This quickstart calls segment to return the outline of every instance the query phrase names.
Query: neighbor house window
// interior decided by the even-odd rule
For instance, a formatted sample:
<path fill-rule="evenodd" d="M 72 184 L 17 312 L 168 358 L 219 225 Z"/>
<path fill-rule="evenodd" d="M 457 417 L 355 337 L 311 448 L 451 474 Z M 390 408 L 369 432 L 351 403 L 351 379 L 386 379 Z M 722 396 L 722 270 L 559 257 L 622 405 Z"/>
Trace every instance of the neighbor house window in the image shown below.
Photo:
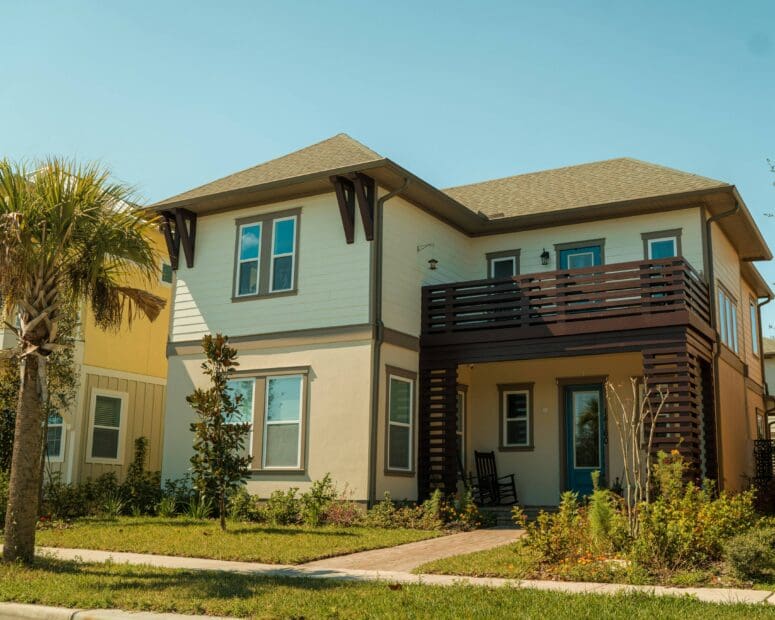
<path fill-rule="evenodd" d="M 92 397 L 91 431 L 89 445 L 89 453 L 91 460 L 100 461 L 120 461 L 122 456 L 121 443 L 122 427 L 126 395 L 112 392 L 94 390 Z"/>
<path fill-rule="evenodd" d="M 236 291 L 237 296 L 255 295 L 258 291 L 260 253 L 262 224 L 253 224 L 240 226 L 239 231 L 238 261 Z"/>
<path fill-rule="evenodd" d="M 759 355 L 759 338 L 758 315 L 758 307 L 754 300 L 749 300 L 750 327 L 751 333 L 752 351 L 754 355 Z"/>
<path fill-rule="evenodd" d="M 297 287 L 300 208 L 287 211 L 271 213 L 237 220 L 237 229 L 234 300 L 295 293 Z"/>
<path fill-rule="evenodd" d="M 489 253 L 486 255 L 487 261 L 488 277 L 492 279 L 503 279 L 512 277 L 519 274 L 519 264 L 520 250 L 512 250 Z"/>
<path fill-rule="evenodd" d="M 463 470 L 465 470 L 466 462 L 465 440 L 466 424 L 466 391 L 460 388 L 457 392 L 456 421 L 456 440 L 459 464 Z"/>
<path fill-rule="evenodd" d="M 397 472 L 413 472 L 413 441 L 415 374 L 395 369 L 388 369 L 387 431 L 387 470 Z"/>
<path fill-rule="evenodd" d="M 301 466 L 303 375 L 267 376 L 263 444 L 263 467 L 267 469 L 299 469 Z"/>
<path fill-rule="evenodd" d="M 293 289 L 295 255 L 296 217 L 292 216 L 287 218 L 274 220 L 273 227 L 272 268 L 270 292 L 288 291 Z"/>
<path fill-rule="evenodd" d="M 499 385 L 500 398 L 501 438 L 500 446 L 501 450 L 518 449 L 527 449 L 532 448 L 532 384 L 517 384 L 513 385 Z"/>
<path fill-rule="evenodd" d="M 722 343 L 734 351 L 738 352 L 737 311 L 737 303 L 731 295 L 724 289 L 719 286 L 718 293 L 718 306 L 719 332 Z"/>
<path fill-rule="evenodd" d="M 46 449 L 47 458 L 52 461 L 61 461 L 63 456 L 64 442 L 64 425 L 63 418 L 57 414 L 52 414 L 48 416 Z"/>
<path fill-rule="evenodd" d="M 160 281 L 165 284 L 172 284 L 173 280 L 173 272 L 171 264 L 162 260 L 160 271 Z"/>

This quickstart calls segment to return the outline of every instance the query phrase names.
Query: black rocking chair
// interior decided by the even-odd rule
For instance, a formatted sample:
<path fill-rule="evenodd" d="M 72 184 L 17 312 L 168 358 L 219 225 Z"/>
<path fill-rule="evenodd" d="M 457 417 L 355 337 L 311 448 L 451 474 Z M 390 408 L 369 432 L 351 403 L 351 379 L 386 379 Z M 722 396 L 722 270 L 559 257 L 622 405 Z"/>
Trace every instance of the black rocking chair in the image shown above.
<path fill-rule="evenodd" d="M 498 475 L 494 452 L 483 452 L 475 451 L 475 462 L 477 471 L 478 487 L 478 493 L 481 505 L 515 505 L 518 501 L 514 475 L 510 474 L 502 476 Z"/>

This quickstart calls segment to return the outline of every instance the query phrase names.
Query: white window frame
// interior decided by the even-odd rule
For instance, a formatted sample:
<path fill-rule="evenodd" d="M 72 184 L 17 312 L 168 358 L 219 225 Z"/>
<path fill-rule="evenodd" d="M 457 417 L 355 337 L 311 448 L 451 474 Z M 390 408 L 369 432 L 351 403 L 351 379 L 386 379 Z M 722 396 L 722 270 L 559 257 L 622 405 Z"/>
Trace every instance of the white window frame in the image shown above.
<path fill-rule="evenodd" d="M 272 220 L 272 230 L 270 268 L 269 289 L 269 293 L 285 292 L 294 290 L 295 286 L 295 276 L 297 237 L 298 224 L 296 215 L 279 218 Z M 284 221 L 294 221 L 292 248 L 291 252 L 275 254 L 275 243 L 277 224 Z M 274 284 L 275 259 L 291 256 L 291 279 L 289 288 L 275 289 Z"/>
<path fill-rule="evenodd" d="M 657 260 L 653 258 L 652 246 L 654 243 L 658 243 L 666 241 L 672 241 L 673 245 L 673 255 L 674 257 L 678 255 L 678 242 L 677 237 L 673 236 L 666 236 L 664 237 L 648 239 L 647 241 L 648 255 L 647 260 Z"/>
<path fill-rule="evenodd" d="M 243 382 L 251 382 L 251 403 L 252 405 L 250 415 L 250 429 L 248 437 L 248 441 L 246 446 L 247 452 L 252 461 L 253 444 L 255 421 L 255 415 L 256 377 L 234 377 L 234 376 L 227 381 L 227 385 L 232 382 L 242 381 Z M 224 424 L 233 424 L 235 423 L 224 420 Z"/>
<path fill-rule="evenodd" d="M 415 380 L 395 374 L 388 374 L 388 398 L 386 414 L 387 420 L 387 450 L 385 462 L 387 471 L 402 472 L 414 472 L 414 409 L 415 387 Z M 409 429 L 408 463 L 408 467 L 399 467 L 391 465 L 390 460 L 390 426 L 397 426 Z M 400 382 L 409 384 L 409 423 L 397 422 L 390 420 L 390 413 L 392 398 L 392 388 L 394 379 Z"/>
<path fill-rule="evenodd" d="M 261 257 L 262 245 L 262 239 L 264 222 L 261 221 L 247 223 L 241 224 L 238 228 L 237 265 L 234 288 L 236 298 L 245 297 L 252 297 L 258 295 L 260 290 Z M 258 235 L 257 258 L 242 259 L 241 255 L 243 235 L 243 229 L 252 227 L 258 227 Z M 257 262 L 256 273 L 256 282 L 255 291 L 243 293 L 240 293 L 239 283 L 240 283 L 241 268 L 244 263 L 252 263 Z"/>
<path fill-rule="evenodd" d="M 752 345 L 752 352 L 754 356 L 759 357 L 759 330 L 758 307 L 753 299 L 749 299 L 750 328 Z"/>
<path fill-rule="evenodd" d="M 90 463 L 100 463 L 118 465 L 124 464 L 124 448 L 126 428 L 128 393 L 100 388 L 92 388 L 90 402 L 89 429 L 87 441 L 87 449 L 85 462 Z M 102 396 L 119 399 L 121 402 L 118 439 L 117 443 L 118 445 L 116 458 L 92 457 L 93 439 L 95 424 L 96 400 L 98 396 Z M 116 427 L 104 427 L 113 430 Z"/>
<path fill-rule="evenodd" d="M 290 374 L 276 374 L 266 376 L 266 382 L 264 400 L 264 410 L 261 464 L 263 470 L 279 471 L 288 470 L 294 471 L 301 469 L 301 451 L 303 444 L 303 439 L 302 434 L 305 430 L 303 425 L 304 403 L 304 399 L 306 398 L 303 374 L 295 373 Z M 269 385 L 271 380 L 276 379 L 287 379 L 290 378 L 298 378 L 300 384 L 299 413 L 297 421 L 291 422 L 286 420 L 280 421 L 269 421 L 268 417 L 269 411 Z M 296 424 L 298 428 L 297 459 L 295 465 L 285 466 L 266 466 L 268 427 L 278 425 L 289 425 Z"/>
<path fill-rule="evenodd" d="M 159 281 L 161 285 L 167 287 L 171 287 L 174 281 L 174 271 L 172 270 L 172 266 L 170 262 L 162 259 L 160 263 Z M 164 270 L 165 265 L 169 266 L 171 274 L 172 279 L 170 282 L 166 282 L 163 278 Z"/>
<path fill-rule="evenodd" d="M 490 261 L 490 278 L 495 278 L 495 265 L 498 263 L 507 262 L 511 264 L 512 268 L 512 277 L 517 275 L 517 260 L 515 256 L 507 256 L 509 257 L 492 258 Z"/>
<path fill-rule="evenodd" d="M 53 427 L 57 427 L 61 428 L 60 450 L 58 455 L 48 455 L 48 437 L 46 437 L 46 461 L 54 463 L 60 463 L 64 461 L 64 456 L 66 437 L 66 425 L 63 417 L 60 414 L 61 423 L 53 425 L 49 423 L 46 424 L 47 431 Z"/>
<path fill-rule="evenodd" d="M 737 314 L 737 302 L 722 287 L 718 287 L 718 307 L 719 335 L 721 342 L 734 352 L 739 353 Z"/>
<path fill-rule="evenodd" d="M 503 413 L 502 420 L 502 426 L 503 447 L 508 448 L 526 448 L 530 447 L 530 439 L 531 435 L 530 422 L 530 413 L 531 409 L 530 394 L 530 390 L 524 389 L 518 389 L 516 390 L 504 390 L 502 394 L 502 409 Z M 508 421 L 518 421 L 522 418 L 508 418 L 508 396 L 514 394 L 525 394 L 525 404 L 526 402 L 525 415 L 526 431 L 524 443 L 508 443 Z"/>

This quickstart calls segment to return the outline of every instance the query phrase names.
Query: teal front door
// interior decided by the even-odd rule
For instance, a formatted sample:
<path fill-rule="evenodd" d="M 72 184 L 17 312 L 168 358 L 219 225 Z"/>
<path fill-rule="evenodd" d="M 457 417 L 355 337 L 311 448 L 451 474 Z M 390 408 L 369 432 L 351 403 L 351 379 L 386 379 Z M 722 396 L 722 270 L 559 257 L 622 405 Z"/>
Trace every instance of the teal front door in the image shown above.
<path fill-rule="evenodd" d="M 602 480 L 605 470 L 605 448 L 604 443 L 605 417 L 603 392 L 601 384 L 567 385 L 564 393 L 566 448 L 566 486 L 568 490 L 577 491 L 581 496 L 590 494 L 593 489 L 591 474 L 595 471 L 600 471 Z"/>

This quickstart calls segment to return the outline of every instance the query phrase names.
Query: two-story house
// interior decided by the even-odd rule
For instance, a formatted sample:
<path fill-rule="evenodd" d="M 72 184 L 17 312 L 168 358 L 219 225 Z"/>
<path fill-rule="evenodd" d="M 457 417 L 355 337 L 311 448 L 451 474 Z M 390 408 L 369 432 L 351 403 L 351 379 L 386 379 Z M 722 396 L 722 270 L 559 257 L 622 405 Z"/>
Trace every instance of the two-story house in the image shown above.
<path fill-rule="evenodd" d="M 159 280 L 149 288 L 150 292 L 166 300 L 167 304 L 154 323 L 142 316 L 135 318 L 130 325 L 128 321 L 117 331 L 104 331 L 97 326 L 91 311 L 85 304 L 81 310 L 75 336 L 73 360 L 77 383 L 71 408 L 49 416 L 45 467 L 48 472 L 59 472 L 65 482 L 81 482 L 113 471 L 120 480 L 125 477 L 133 457 L 134 441 L 143 436 L 148 440 L 147 467 L 154 472 L 161 469 L 163 428 L 167 365 L 165 347 L 169 325 L 173 275 L 162 236 L 155 232 L 152 239 L 159 254 Z M 11 329 L 0 329 L 0 348 L 13 348 L 18 343 Z M 126 281 L 129 286 L 148 287 L 147 281 L 136 276 Z"/>
<path fill-rule="evenodd" d="M 433 488 L 456 489 L 460 467 L 471 470 L 474 451 L 495 451 L 500 472 L 516 474 L 519 497 L 525 505 L 555 505 L 563 489 L 590 490 L 590 471 L 600 470 L 609 481 L 622 476 L 622 461 L 603 393 L 605 380 L 627 384 L 634 375 L 670 391 L 654 440 L 657 448 L 681 450 L 696 474 L 716 479 L 726 488 L 739 488 L 752 467 L 752 444 L 764 407 L 760 306 L 773 295 L 751 262 L 772 256 L 734 185 L 631 159 L 614 159 L 441 190 L 342 133 L 322 142 L 157 203 L 176 275 L 168 351 L 169 363 L 163 475 L 172 479 L 188 471 L 194 414 L 184 397 L 202 384 L 200 339 L 207 333 L 223 332 L 239 350 L 240 366 L 231 387 L 244 395 L 242 417 L 252 423 L 250 491 L 265 496 L 276 488 L 301 487 L 329 472 L 359 500 L 375 500 L 388 490 L 395 498 L 425 497 Z"/>

